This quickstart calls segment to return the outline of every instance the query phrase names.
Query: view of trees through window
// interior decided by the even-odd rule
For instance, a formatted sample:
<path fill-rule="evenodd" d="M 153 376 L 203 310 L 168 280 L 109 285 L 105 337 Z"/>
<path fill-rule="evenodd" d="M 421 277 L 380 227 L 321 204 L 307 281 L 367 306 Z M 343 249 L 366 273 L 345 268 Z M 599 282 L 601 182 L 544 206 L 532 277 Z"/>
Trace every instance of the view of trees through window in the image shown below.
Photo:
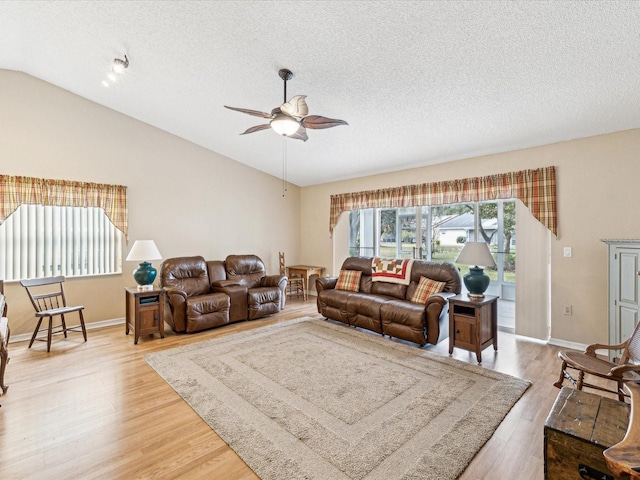
<path fill-rule="evenodd" d="M 495 281 L 502 283 L 516 283 L 516 224 L 514 200 L 499 200 L 499 201 L 423 207 L 367 209 L 350 212 L 350 255 L 377 256 L 388 258 L 419 258 L 437 261 L 446 261 L 454 263 L 466 241 L 483 241 L 488 244 L 496 262 L 496 267 L 485 268 L 485 272 Z M 458 265 L 463 271 L 469 267 Z"/>

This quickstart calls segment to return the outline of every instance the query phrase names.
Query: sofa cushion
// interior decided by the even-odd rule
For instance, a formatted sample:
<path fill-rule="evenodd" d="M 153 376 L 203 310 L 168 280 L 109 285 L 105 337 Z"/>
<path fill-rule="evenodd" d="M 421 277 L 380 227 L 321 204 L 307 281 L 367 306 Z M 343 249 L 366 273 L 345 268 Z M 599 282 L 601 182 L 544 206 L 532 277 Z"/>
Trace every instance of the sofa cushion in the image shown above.
<path fill-rule="evenodd" d="M 362 272 L 360 283 L 359 292 L 370 293 L 372 284 L 371 275 L 372 257 L 347 257 L 343 263 L 341 270 L 357 270 Z"/>
<path fill-rule="evenodd" d="M 318 293 L 318 311 L 327 317 L 347 324 L 349 323 L 347 315 L 347 298 L 355 293 L 343 290 L 338 290 L 334 288 L 320 290 Z"/>
<path fill-rule="evenodd" d="M 176 288 L 184 292 L 189 296 L 194 296 L 209 293 L 210 289 L 210 283 L 207 268 L 207 264 L 202 256 L 195 256 L 191 257 L 180 257 L 167 259 L 162 263 L 160 271 L 160 282 L 163 287 L 172 288 Z"/>
<path fill-rule="evenodd" d="M 411 341 L 423 345 L 427 343 L 425 335 L 425 306 L 403 300 L 391 300 L 381 305 L 380 312 L 383 334 Z"/>
<path fill-rule="evenodd" d="M 347 299 L 347 316 L 349 324 L 370 330 L 378 333 L 382 333 L 382 326 L 380 312 L 381 306 L 386 302 L 393 299 L 389 297 L 378 295 L 359 293 L 353 293 Z"/>
<path fill-rule="evenodd" d="M 259 287 L 261 280 L 266 274 L 266 269 L 264 264 L 260 258 L 254 255 L 230 255 L 226 257 L 225 266 L 228 280 L 235 280 L 249 288 Z"/>
<path fill-rule="evenodd" d="M 339 290 L 343 290 L 355 292 L 359 291 L 360 284 L 360 280 L 362 275 L 362 271 L 352 270 L 341 270 L 339 276 L 335 289 Z"/>
<path fill-rule="evenodd" d="M 282 298 L 282 291 L 277 287 L 259 287 L 255 288 L 249 289 L 248 294 L 248 310 L 249 320 L 250 320 L 279 312 Z"/>
<path fill-rule="evenodd" d="M 419 303 L 420 304 L 425 304 L 429 296 L 445 291 L 444 290 L 446 282 L 437 281 L 427 277 L 422 276 L 418 285 L 416 289 L 411 298 L 411 302 Z"/>
<path fill-rule="evenodd" d="M 442 263 L 422 260 L 414 262 L 411 275 L 411 283 L 408 288 L 406 300 L 410 300 L 413 296 L 422 276 L 447 283 L 443 291 L 458 294 L 461 290 L 462 280 L 456 266 L 447 262 Z"/>
<path fill-rule="evenodd" d="M 374 294 L 387 296 L 405 300 L 406 298 L 406 294 L 407 286 L 402 284 L 392 283 L 378 281 L 372 283 L 371 293 Z"/>
<path fill-rule="evenodd" d="M 186 305 L 187 319 L 186 332 L 191 333 L 211 328 L 229 323 L 229 317 L 230 301 L 229 296 L 222 293 L 215 293 L 187 298 Z"/>

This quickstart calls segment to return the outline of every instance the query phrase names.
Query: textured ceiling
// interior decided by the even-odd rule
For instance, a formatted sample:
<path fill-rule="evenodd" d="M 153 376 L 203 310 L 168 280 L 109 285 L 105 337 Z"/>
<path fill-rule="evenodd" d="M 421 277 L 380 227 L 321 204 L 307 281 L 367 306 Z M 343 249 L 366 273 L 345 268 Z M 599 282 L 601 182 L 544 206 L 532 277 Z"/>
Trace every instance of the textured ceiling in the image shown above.
<path fill-rule="evenodd" d="M 640 1 L 543 2 L 393 1 L 25 1 L 0 1 L 0 68 L 22 71 L 277 177 L 282 176 L 283 140 L 270 130 L 243 136 L 238 134 L 264 120 L 222 108 L 226 105 L 268 111 L 282 103 L 283 89 L 277 71 L 286 66 L 296 77 L 288 83 L 288 96 L 306 94 L 310 113 L 347 120 L 350 125 L 309 132 L 309 141 L 287 140 L 287 180 L 302 186 L 426 165 L 640 127 Z M 123 77 L 107 89 L 102 85 L 113 59 L 127 53 L 131 63 Z"/>

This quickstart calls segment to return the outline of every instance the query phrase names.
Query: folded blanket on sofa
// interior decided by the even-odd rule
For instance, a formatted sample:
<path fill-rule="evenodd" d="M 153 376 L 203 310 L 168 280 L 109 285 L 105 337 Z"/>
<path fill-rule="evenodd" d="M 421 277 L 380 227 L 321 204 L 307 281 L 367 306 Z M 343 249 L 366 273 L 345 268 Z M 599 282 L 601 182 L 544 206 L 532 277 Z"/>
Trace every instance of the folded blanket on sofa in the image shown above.
<path fill-rule="evenodd" d="M 384 259 L 376 257 L 372 261 L 372 281 L 374 282 L 381 281 L 405 285 L 409 285 L 411 280 L 411 270 L 414 260 L 412 259 Z"/>

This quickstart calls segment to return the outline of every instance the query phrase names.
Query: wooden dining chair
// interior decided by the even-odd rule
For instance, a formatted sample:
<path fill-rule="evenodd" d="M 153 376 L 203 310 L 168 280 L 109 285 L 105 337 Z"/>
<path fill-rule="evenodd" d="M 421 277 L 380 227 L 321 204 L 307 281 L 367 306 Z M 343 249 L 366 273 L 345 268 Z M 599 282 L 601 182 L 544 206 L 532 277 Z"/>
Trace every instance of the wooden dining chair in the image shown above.
<path fill-rule="evenodd" d="M 47 352 L 50 351 L 52 335 L 62 333 L 67 339 L 67 332 L 82 332 L 85 343 L 87 339 L 86 329 L 83 314 L 84 306 L 80 305 L 72 306 L 67 306 L 64 288 L 65 276 L 55 276 L 57 277 L 21 280 L 21 285 L 25 287 L 36 313 L 34 314 L 38 320 L 37 324 L 29 344 L 29 349 L 35 340 L 42 341 L 46 339 L 36 338 L 40 332 L 47 331 Z M 78 311 L 79 319 L 79 325 L 68 327 L 66 323 L 65 315 Z M 40 329 L 43 318 L 48 318 L 48 327 Z M 60 324 L 56 325 L 53 324 L 53 318 L 58 316 L 60 317 Z"/>
<path fill-rule="evenodd" d="M 299 275 L 289 276 L 287 270 L 285 260 L 285 256 L 284 252 L 279 252 L 280 274 L 287 276 L 288 280 L 286 290 L 286 294 L 290 296 L 297 296 L 302 295 L 303 298 L 306 298 L 305 284 L 304 277 Z"/>
<path fill-rule="evenodd" d="M 640 321 L 628 340 L 618 345 L 592 344 L 583 352 L 569 350 L 557 352 L 562 362 L 561 372 L 558 381 L 553 384 L 560 389 L 566 378 L 580 391 L 585 387 L 617 394 L 620 401 L 624 401 L 626 394 L 623 388 L 625 382 L 633 381 L 640 382 Z M 596 350 L 620 350 L 624 350 L 618 362 L 613 362 L 596 357 Z M 585 374 L 591 375 L 615 382 L 615 389 L 585 382 Z M 577 379 L 570 374 L 570 369 L 577 371 Z"/>

